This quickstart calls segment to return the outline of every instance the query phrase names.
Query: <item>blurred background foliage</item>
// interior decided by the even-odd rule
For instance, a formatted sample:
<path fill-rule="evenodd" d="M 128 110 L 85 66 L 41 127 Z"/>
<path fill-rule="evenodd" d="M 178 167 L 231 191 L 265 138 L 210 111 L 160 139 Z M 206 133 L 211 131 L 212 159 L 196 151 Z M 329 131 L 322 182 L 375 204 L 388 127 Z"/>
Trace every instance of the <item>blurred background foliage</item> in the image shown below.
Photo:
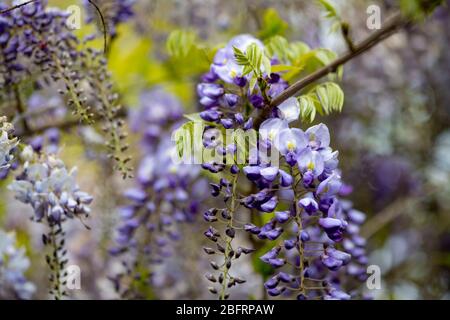
<path fill-rule="evenodd" d="M 449 299 L 450 243 L 450 92 L 448 88 L 450 81 L 450 18 L 448 6 L 442 6 L 426 21 L 391 37 L 367 53 L 345 65 L 341 86 L 345 94 L 344 112 L 325 117 L 318 115 L 314 123 L 324 122 L 331 128 L 333 148 L 339 150 L 344 179 L 354 190 L 350 197 L 356 207 L 370 216 L 362 231 L 369 239 L 370 263 L 382 267 L 382 289 L 371 291 L 375 298 L 400 299 Z M 186 114 L 198 111 L 195 88 L 200 75 L 208 70 L 215 50 L 236 34 L 250 33 L 264 40 L 279 35 L 293 41 L 302 41 L 312 48 L 325 48 L 340 53 L 345 52 L 346 44 L 341 33 L 333 25 L 335 21 L 324 17 L 328 14 L 314 1 L 264 0 L 141 0 L 135 4 L 135 17 L 129 22 L 118 27 L 117 36 L 110 40 L 109 67 L 123 103 L 128 109 L 138 107 L 141 92 L 159 86 L 176 95 L 182 103 Z M 79 241 L 70 241 L 73 258 L 85 270 L 82 281 L 83 289 L 75 294 L 82 298 L 116 298 L 114 291 L 107 278 L 116 267 L 114 261 L 109 261 L 107 250 L 112 240 L 112 230 L 117 220 L 116 206 L 121 203 L 120 193 L 130 183 L 113 174 L 98 148 L 100 136 L 93 129 L 81 127 L 65 130 L 62 146 L 62 156 L 68 166 L 79 166 L 79 183 L 96 197 L 91 223 L 95 233 L 79 229 L 72 235 Z M 46 288 L 45 268 L 39 255 L 41 247 L 37 226 L 28 223 L 29 209 L 13 201 L 6 190 L 7 181 L 1 181 L 0 224 L 17 232 L 18 241 L 25 246 L 32 262 L 29 277 L 42 288 Z M 198 269 L 206 269 L 207 261 L 193 244 L 191 249 L 182 251 L 172 266 L 184 275 L 199 274 L 184 282 L 182 275 L 159 290 L 159 298 L 211 298 L 203 291 Z M 340 18 L 350 26 L 350 36 L 356 42 L 372 32 L 366 27 L 367 7 L 373 3 L 381 7 L 382 21 L 399 7 L 397 1 L 335 0 L 334 4 Z M 255 255 L 253 266 L 242 266 L 240 271 L 247 276 L 247 284 L 235 298 L 261 298 L 262 292 L 260 274 L 267 272 Z M 196 234 L 191 231 L 185 245 L 202 242 L 201 224 Z M 131 135 L 133 159 L 139 159 L 140 151 L 137 137 Z M 73 0 L 50 0 L 51 4 L 64 8 L 77 2 Z M 94 31 L 92 25 L 85 24 L 76 34 L 82 37 Z M 414 1 L 401 1 L 401 7 L 408 12 L 415 12 Z M 101 39 L 95 43 L 100 49 L 103 45 Z M 35 296 L 45 298 L 45 290 Z M 305 65 L 310 68 L 315 62 L 309 61 Z"/>

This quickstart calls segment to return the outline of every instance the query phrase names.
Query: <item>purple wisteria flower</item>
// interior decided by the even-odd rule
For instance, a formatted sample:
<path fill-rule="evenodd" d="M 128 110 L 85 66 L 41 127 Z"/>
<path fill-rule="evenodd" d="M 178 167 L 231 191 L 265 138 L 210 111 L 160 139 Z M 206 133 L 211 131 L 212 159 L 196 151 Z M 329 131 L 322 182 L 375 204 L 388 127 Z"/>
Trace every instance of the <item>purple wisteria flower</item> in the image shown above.
<path fill-rule="evenodd" d="M 17 245 L 16 237 L 14 233 L 8 233 L 0 229 L 0 299 L 5 300 L 11 300 L 16 299 L 27 300 L 31 299 L 36 289 L 34 284 L 27 280 L 25 274 L 29 268 L 30 264 L 29 260 L 25 254 L 25 248 L 19 248 Z"/>
<path fill-rule="evenodd" d="M 280 131 L 278 135 L 276 136 L 274 144 L 282 156 L 283 155 L 285 157 L 286 161 L 290 166 L 294 166 L 297 162 L 298 157 L 302 150 L 306 148 L 308 142 L 306 138 L 305 134 L 301 129 L 295 128 L 288 128 Z"/>
<path fill-rule="evenodd" d="M 266 281 L 265 286 L 269 296 L 290 295 L 294 292 L 298 300 L 321 297 L 325 299 L 348 299 L 353 296 L 344 291 L 344 282 L 349 289 L 353 289 L 350 281 L 345 281 L 350 274 L 359 281 L 364 281 L 363 272 L 367 259 L 364 253 L 365 241 L 357 233 L 365 215 L 353 209 L 339 199 L 342 185 L 338 168 L 338 153 L 330 148 L 330 135 L 327 127 L 323 124 L 313 126 L 304 132 L 297 128 L 288 128 L 288 121 L 295 121 L 296 115 L 291 117 L 288 110 L 295 107 L 293 100 L 291 105 L 287 104 L 282 109 L 277 111 L 276 117 L 265 120 L 260 127 L 260 140 L 270 142 L 274 137 L 273 144 L 281 154 L 279 167 L 262 163 L 244 167 L 244 174 L 258 187 L 258 192 L 247 196 L 241 200 L 243 205 L 256 210 L 261 214 L 274 211 L 274 217 L 261 226 L 249 223 L 243 228 L 260 239 L 274 242 L 273 248 L 261 256 L 262 260 L 278 272 Z M 278 210 L 282 207 L 289 210 Z"/>

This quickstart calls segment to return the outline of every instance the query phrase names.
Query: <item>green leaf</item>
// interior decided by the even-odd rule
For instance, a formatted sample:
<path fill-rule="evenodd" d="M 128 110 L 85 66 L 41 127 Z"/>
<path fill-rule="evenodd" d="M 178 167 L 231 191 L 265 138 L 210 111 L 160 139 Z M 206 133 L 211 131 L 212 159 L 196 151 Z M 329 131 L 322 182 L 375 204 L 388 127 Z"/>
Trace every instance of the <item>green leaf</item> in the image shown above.
<path fill-rule="evenodd" d="M 305 121 L 313 122 L 315 118 L 316 114 L 316 105 L 318 101 L 317 100 L 314 96 L 310 95 L 303 95 L 299 97 L 298 96 L 298 100 L 300 105 L 300 115 L 302 120 Z"/>
<path fill-rule="evenodd" d="M 273 57 L 275 56 L 281 61 L 286 64 L 291 64 L 295 62 L 300 56 L 306 54 L 310 49 L 308 45 L 304 43 L 299 41 L 290 43 L 283 37 L 279 36 L 275 36 L 266 41 L 266 49 L 268 57 Z"/>
<path fill-rule="evenodd" d="M 281 18 L 276 10 L 272 8 L 268 8 L 270 9 L 265 10 L 263 17 L 262 27 L 258 35 L 259 38 L 263 40 L 277 35 L 283 35 L 288 28 L 288 24 Z"/>
<path fill-rule="evenodd" d="M 254 43 L 248 46 L 246 52 L 242 52 L 239 48 L 233 47 L 235 57 L 237 64 L 244 67 L 243 71 L 243 75 L 246 75 L 252 72 L 258 77 L 262 75 L 261 68 L 264 59 L 264 55 L 258 45 Z M 266 62 L 263 63 L 266 64 Z"/>
<path fill-rule="evenodd" d="M 177 58 L 182 58 L 186 57 L 194 46 L 197 36 L 194 32 L 190 31 L 182 30 L 174 30 L 169 34 L 166 44 L 166 48 L 170 56 Z"/>
<path fill-rule="evenodd" d="M 341 112 L 344 104 L 344 93 L 337 83 L 329 82 L 318 85 L 306 94 L 299 96 L 298 99 L 300 106 L 300 113 L 302 120 L 312 122 L 315 118 L 316 114 L 327 115 L 333 112 Z"/>
<path fill-rule="evenodd" d="M 316 87 L 315 92 L 325 114 L 329 115 L 328 114 L 334 111 L 341 112 L 343 107 L 344 101 L 344 94 L 341 88 L 335 83 L 331 82 L 327 82 Z"/>
<path fill-rule="evenodd" d="M 326 14 L 325 16 L 330 19 L 340 19 L 338 14 L 336 10 L 332 4 L 327 0 L 317 0 L 317 3 L 322 7 Z"/>

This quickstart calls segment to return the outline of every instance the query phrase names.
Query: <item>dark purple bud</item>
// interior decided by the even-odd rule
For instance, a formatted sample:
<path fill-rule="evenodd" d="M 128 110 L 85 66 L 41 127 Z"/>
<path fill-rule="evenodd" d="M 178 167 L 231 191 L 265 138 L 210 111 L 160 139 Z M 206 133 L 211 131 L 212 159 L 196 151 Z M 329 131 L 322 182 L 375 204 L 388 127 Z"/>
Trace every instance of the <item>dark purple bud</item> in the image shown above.
<path fill-rule="evenodd" d="M 210 182 L 211 189 L 212 187 L 211 194 L 213 197 L 217 197 L 220 193 L 221 189 L 221 186 L 217 184 L 211 183 Z"/>
<path fill-rule="evenodd" d="M 278 279 L 279 277 L 280 281 L 287 283 L 289 283 L 295 280 L 294 277 L 284 272 L 279 272 L 278 275 Z"/>
<path fill-rule="evenodd" d="M 327 255 L 335 259 L 341 260 L 343 263 L 343 265 L 345 265 L 350 262 L 351 258 L 351 255 L 345 252 L 334 249 L 336 248 L 328 247 L 325 251 Z"/>
<path fill-rule="evenodd" d="M 304 230 L 302 230 L 301 233 L 301 240 L 304 242 L 306 242 L 310 240 L 310 236 L 308 232 Z"/>
<path fill-rule="evenodd" d="M 229 129 L 233 127 L 233 120 L 231 119 L 226 118 L 222 118 L 220 121 L 220 122 L 225 129 Z"/>
<path fill-rule="evenodd" d="M 241 248 L 242 252 L 245 254 L 249 254 L 254 252 L 255 251 L 257 250 L 252 248 L 248 248 L 238 247 Z"/>
<path fill-rule="evenodd" d="M 203 120 L 208 121 L 214 122 L 218 120 L 219 120 L 222 115 L 223 114 L 219 111 L 215 110 L 205 110 L 207 111 L 200 112 L 200 116 Z"/>
<path fill-rule="evenodd" d="M 305 188 L 307 188 L 311 187 L 313 182 L 314 182 L 314 176 L 313 172 L 309 171 L 306 171 L 303 175 L 303 184 Z"/>
<path fill-rule="evenodd" d="M 233 107 L 237 104 L 239 100 L 239 96 L 234 94 L 225 94 L 224 97 L 224 99 L 227 105 L 232 108 Z"/>
<path fill-rule="evenodd" d="M 308 197 L 306 197 L 298 201 L 299 206 L 303 208 L 309 215 L 314 214 L 318 209 L 318 205 L 316 201 L 312 198 Z"/>
<path fill-rule="evenodd" d="M 224 89 L 221 85 L 213 83 L 201 83 L 197 85 L 197 92 L 200 97 L 204 97 L 205 96 L 214 99 L 218 98 L 224 94 Z"/>
<path fill-rule="evenodd" d="M 288 211 L 276 211 L 275 213 L 275 217 L 278 222 L 280 223 L 284 223 L 289 220 L 290 216 L 290 212 Z"/>
<path fill-rule="evenodd" d="M 250 117 L 245 123 L 243 129 L 244 127 L 245 132 L 246 131 L 252 128 L 253 126 L 253 118 Z"/>
<path fill-rule="evenodd" d="M 212 98 L 205 96 L 203 96 L 199 101 L 201 105 L 202 105 L 206 108 L 212 108 L 218 106 L 218 102 L 219 103 L 217 99 Z"/>
<path fill-rule="evenodd" d="M 211 83 L 217 80 L 218 78 L 218 77 L 214 72 L 210 71 L 204 74 L 203 74 L 201 78 L 202 82 Z"/>
<path fill-rule="evenodd" d="M 261 211 L 266 212 L 272 212 L 276 207 L 278 203 L 277 197 L 275 196 L 271 198 L 269 198 L 271 199 L 260 206 Z"/>
<path fill-rule="evenodd" d="M 269 263 L 269 260 L 274 259 L 277 257 L 281 249 L 279 247 L 275 247 L 259 258 L 263 261 L 267 263 Z"/>
<path fill-rule="evenodd" d="M 30 145 L 33 149 L 36 152 L 40 152 L 44 144 L 44 137 L 42 136 L 37 136 L 30 141 Z"/>
<path fill-rule="evenodd" d="M 265 233 L 266 237 L 271 240 L 275 240 L 282 234 L 283 230 L 283 229 L 279 227 Z"/>
<path fill-rule="evenodd" d="M 282 170 L 279 170 L 280 176 L 280 183 L 282 187 L 288 187 L 292 185 L 293 181 L 293 177 L 289 174 Z"/>
<path fill-rule="evenodd" d="M 260 95 L 252 95 L 250 98 L 250 102 L 255 108 L 260 109 L 264 108 L 264 104 L 265 105 L 263 97 Z"/>
<path fill-rule="evenodd" d="M 260 228 L 259 228 L 256 226 L 252 224 L 245 224 L 244 226 L 244 230 L 253 233 L 251 234 L 256 234 L 260 233 Z"/>
<path fill-rule="evenodd" d="M 273 296 L 278 296 L 284 292 L 285 290 L 285 288 L 277 289 L 279 288 L 275 288 L 267 290 L 268 295 Z"/>
<path fill-rule="evenodd" d="M 244 173 L 247 177 L 249 180 L 254 181 L 260 178 L 260 167 L 256 166 L 247 166 L 243 168 Z"/>
<path fill-rule="evenodd" d="M 295 247 L 296 243 L 296 241 L 291 239 L 287 240 L 285 240 L 284 243 L 284 247 L 288 250 L 290 250 Z"/>
<path fill-rule="evenodd" d="M 321 258 L 322 263 L 329 269 L 332 271 L 336 271 L 343 265 L 343 261 L 326 255 L 322 255 Z"/>
<path fill-rule="evenodd" d="M 233 116 L 235 116 L 235 119 L 241 126 L 244 122 L 244 118 L 242 114 L 241 113 L 237 113 Z"/>
<path fill-rule="evenodd" d="M 211 255 L 215 253 L 215 251 L 211 248 L 207 247 L 203 247 L 204 252 L 209 255 Z"/>
<path fill-rule="evenodd" d="M 228 237 L 233 238 L 235 237 L 235 230 L 232 228 L 227 228 L 225 232 Z"/>
<path fill-rule="evenodd" d="M 264 283 L 264 287 L 267 289 L 271 289 L 276 288 L 276 287 L 279 283 L 279 280 L 277 276 L 275 276 L 271 278 Z"/>
<path fill-rule="evenodd" d="M 244 87 L 247 83 L 247 81 L 245 77 L 235 77 L 233 80 L 236 85 L 242 87 Z"/>
<path fill-rule="evenodd" d="M 238 174 L 240 171 L 238 166 L 236 165 L 232 165 L 230 169 L 230 172 L 233 174 Z"/>
<path fill-rule="evenodd" d="M 269 259 L 268 263 L 272 266 L 272 267 L 277 268 L 284 266 L 286 262 L 285 260 L 280 258 L 275 258 L 277 259 Z"/>
<path fill-rule="evenodd" d="M 276 73 L 271 73 L 268 79 L 268 83 L 273 84 L 273 83 L 277 83 L 280 79 L 280 75 Z"/>

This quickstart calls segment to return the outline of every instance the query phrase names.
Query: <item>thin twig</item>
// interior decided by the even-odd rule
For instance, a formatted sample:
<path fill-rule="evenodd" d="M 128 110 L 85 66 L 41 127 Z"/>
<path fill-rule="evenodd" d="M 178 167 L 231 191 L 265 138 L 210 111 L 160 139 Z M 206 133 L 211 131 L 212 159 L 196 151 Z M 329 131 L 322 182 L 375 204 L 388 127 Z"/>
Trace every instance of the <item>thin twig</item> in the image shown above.
<path fill-rule="evenodd" d="M 359 44 L 354 46 L 354 50 L 345 54 L 329 64 L 298 81 L 286 89 L 271 102 L 270 107 L 272 108 L 277 106 L 290 97 L 295 95 L 297 92 L 328 74 L 336 71 L 338 67 L 342 65 L 371 48 L 394 33 L 400 28 L 405 26 L 408 22 L 398 13 L 389 19 L 381 29 L 373 33 Z"/>
<path fill-rule="evenodd" d="M 105 55 L 108 51 L 107 31 L 107 26 L 102 12 L 98 5 L 92 0 L 88 0 L 89 3 L 93 6 L 94 6 L 100 17 L 103 28 L 104 46 L 104 53 Z"/>
<path fill-rule="evenodd" d="M 37 1 L 38 0 L 29 0 L 29 1 L 19 4 L 9 8 L 5 9 L 1 11 L 0 10 L 0 15 L 8 13 L 16 9 L 18 9 L 22 7 Z"/>

